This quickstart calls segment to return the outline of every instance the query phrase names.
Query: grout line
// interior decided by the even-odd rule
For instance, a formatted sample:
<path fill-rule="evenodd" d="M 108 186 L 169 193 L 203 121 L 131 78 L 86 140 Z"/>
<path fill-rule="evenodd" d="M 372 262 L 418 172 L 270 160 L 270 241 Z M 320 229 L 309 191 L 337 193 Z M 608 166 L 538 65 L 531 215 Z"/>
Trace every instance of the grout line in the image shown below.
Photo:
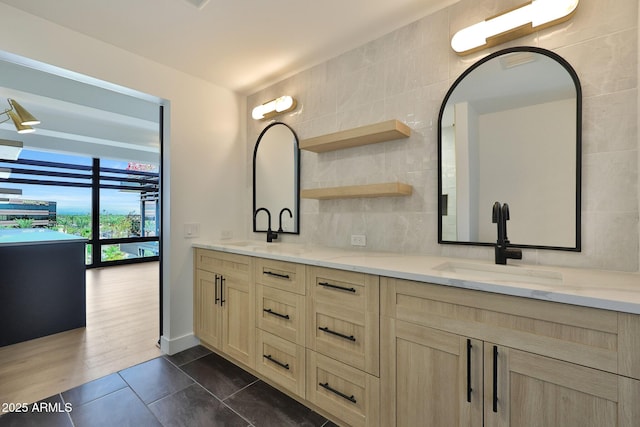
<path fill-rule="evenodd" d="M 261 381 L 259 378 L 255 381 L 253 382 L 248 384 L 242 388 L 236 391 L 222 400 L 223 402 L 230 398 L 247 389 L 253 385 Z"/>
<path fill-rule="evenodd" d="M 194 384 L 190 384 L 189 386 L 196 384 L 217 400 L 219 402 L 226 408 L 237 415 L 242 419 L 248 423 L 248 427 L 253 425 L 253 423 L 226 403 L 225 400 L 250 386 L 251 385 L 256 383 L 259 379 L 237 391 L 223 400 L 217 396 L 206 387 L 190 375 L 179 366 L 174 365 L 185 375 L 192 380 Z M 210 353 L 204 356 L 208 356 Z M 158 399 L 157 401 L 162 399 Z M 187 363 L 183 364 L 186 365 Z M 198 358 L 193 361 L 198 359 Z"/>
<path fill-rule="evenodd" d="M 72 405 L 71 411 L 67 412 L 67 415 L 71 424 L 72 427 L 75 427 L 75 424 L 71 416 L 71 412 L 73 411 L 73 407 Z M 63 405 L 63 408 L 65 405 L 65 400 L 63 396 L 62 397 L 62 392 L 59 393 L 59 395 Z"/>

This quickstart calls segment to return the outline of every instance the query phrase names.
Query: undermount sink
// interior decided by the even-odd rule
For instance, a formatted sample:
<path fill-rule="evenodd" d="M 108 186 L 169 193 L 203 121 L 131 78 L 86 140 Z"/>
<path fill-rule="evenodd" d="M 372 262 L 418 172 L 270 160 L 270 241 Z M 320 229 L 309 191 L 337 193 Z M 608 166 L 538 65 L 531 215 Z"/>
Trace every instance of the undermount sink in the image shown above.
<path fill-rule="evenodd" d="M 224 245 L 244 249 L 250 251 L 266 252 L 287 255 L 299 255 L 306 252 L 309 252 L 309 248 L 303 248 L 299 245 L 293 244 L 270 242 L 247 240 L 249 241 L 234 241 L 224 242 Z"/>
<path fill-rule="evenodd" d="M 443 272 L 464 276 L 470 279 L 504 282 L 526 283 L 548 285 L 559 285 L 563 283 L 563 279 L 562 274 L 558 272 L 527 268 L 519 266 L 511 266 L 487 264 L 478 264 L 453 261 L 449 261 L 435 267 L 434 269 Z"/>
<path fill-rule="evenodd" d="M 262 242 L 258 241 L 252 241 L 248 240 L 250 241 L 234 241 L 224 242 L 222 243 L 226 246 L 243 247 L 241 248 L 253 249 L 266 248 L 269 246 L 267 245 L 272 245 L 273 243 Z"/>

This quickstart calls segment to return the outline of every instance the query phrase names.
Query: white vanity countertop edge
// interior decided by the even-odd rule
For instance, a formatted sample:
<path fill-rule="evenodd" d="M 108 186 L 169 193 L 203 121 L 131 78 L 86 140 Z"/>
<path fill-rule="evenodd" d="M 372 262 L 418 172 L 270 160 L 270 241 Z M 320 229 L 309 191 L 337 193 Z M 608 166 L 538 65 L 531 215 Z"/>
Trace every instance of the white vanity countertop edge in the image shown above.
<path fill-rule="evenodd" d="M 364 273 L 502 294 L 636 314 L 640 314 L 640 273 L 630 273 L 611 271 L 518 264 L 511 261 L 504 271 L 518 271 L 518 269 L 552 275 L 562 275 L 562 284 L 535 283 L 474 277 L 471 273 L 461 274 L 435 269 L 446 263 L 462 263 L 467 266 L 476 265 L 482 268 L 504 268 L 485 261 L 391 253 L 361 251 L 283 243 L 266 244 L 258 241 L 241 244 L 224 241 L 215 242 L 195 241 L 193 247 L 251 256 Z"/>

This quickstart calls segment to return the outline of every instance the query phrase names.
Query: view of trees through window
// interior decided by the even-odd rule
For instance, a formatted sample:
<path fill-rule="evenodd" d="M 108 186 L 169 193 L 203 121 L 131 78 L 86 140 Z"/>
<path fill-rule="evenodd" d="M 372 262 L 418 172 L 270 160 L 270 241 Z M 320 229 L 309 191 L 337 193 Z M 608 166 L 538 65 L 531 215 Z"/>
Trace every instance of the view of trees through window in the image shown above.
<path fill-rule="evenodd" d="M 158 203 L 158 165 L 104 159 L 100 159 L 28 150 L 22 150 L 18 161 L 0 160 L 0 168 L 11 170 L 9 177 L 0 179 L 2 186 L 22 190 L 22 195 L 0 194 L 0 228 L 47 228 L 87 238 L 87 265 L 93 265 L 137 258 L 152 258 L 158 256 L 159 223 L 157 219 Z M 93 250 L 100 247 L 100 256 L 96 258 Z M 91 200 L 94 193 L 99 194 L 99 201 Z M 96 216 L 93 210 L 97 207 L 99 212 Z M 96 165 L 100 174 L 95 172 Z"/>

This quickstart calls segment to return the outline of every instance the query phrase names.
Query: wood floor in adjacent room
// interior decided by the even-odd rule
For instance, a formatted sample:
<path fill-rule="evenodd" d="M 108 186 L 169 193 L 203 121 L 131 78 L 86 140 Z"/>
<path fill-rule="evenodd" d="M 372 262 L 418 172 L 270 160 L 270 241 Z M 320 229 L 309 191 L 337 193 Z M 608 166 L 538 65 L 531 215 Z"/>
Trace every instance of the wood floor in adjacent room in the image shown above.
<path fill-rule="evenodd" d="M 0 348 L 0 402 L 15 403 L 31 403 L 133 365 L 155 358 L 162 354 L 156 345 L 159 335 L 159 262 L 146 263 L 87 270 L 87 323 L 86 327 Z"/>

